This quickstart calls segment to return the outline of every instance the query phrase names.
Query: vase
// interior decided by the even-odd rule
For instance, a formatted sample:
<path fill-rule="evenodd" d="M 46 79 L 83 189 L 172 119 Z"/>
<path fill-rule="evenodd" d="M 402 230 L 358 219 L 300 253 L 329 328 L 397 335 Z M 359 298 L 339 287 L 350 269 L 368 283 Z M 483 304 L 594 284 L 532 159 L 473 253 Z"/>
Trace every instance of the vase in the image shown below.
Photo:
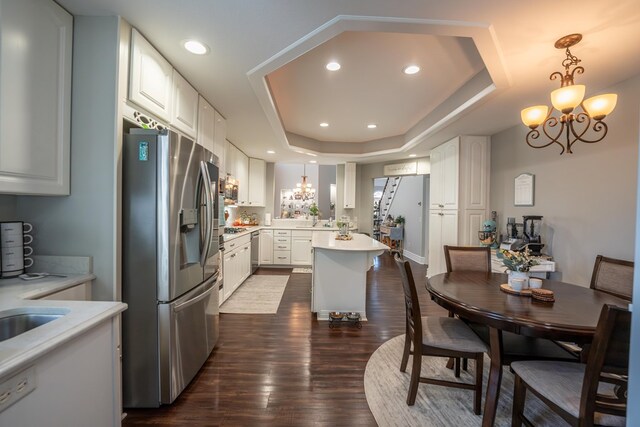
<path fill-rule="evenodd" d="M 524 289 L 528 289 L 529 287 L 529 272 L 512 271 L 510 269 L 508 272 L 508 283 L 510 287 L 512 284 L 512 280 L 515 279 L 524 279 L 525 281 L 523 290 Z"/>

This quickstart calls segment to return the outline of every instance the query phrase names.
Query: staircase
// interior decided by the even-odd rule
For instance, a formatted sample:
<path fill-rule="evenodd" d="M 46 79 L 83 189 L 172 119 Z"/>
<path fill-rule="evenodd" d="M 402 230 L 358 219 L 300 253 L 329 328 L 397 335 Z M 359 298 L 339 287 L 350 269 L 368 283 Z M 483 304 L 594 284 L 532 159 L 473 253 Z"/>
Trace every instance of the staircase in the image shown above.
<path fill-rule="evenodd" d="M 392 205 L 396 193 L 401 181 L 402 177 L 398 176 L 394 177 L 389 177 L 385 185 L 382 196 L 380 200 L 379 212 L 380 212 L 379 218 L 383 221 L 387 216 Z"/>

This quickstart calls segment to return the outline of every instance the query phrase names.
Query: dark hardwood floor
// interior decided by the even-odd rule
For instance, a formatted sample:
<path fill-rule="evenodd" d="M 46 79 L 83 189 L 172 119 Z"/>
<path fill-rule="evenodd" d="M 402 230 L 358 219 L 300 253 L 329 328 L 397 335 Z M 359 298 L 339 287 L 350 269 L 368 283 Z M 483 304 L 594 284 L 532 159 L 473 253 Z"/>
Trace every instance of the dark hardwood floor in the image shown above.
<path fill-rule="evenodd" d="M 404 306 L 401 283 L 391 255 L 385 253 L 377 258 L 375 266 L 368 272 L 367 305 L 368 320 L 361 329 L 345 325 L 331 330 L 326 322 L 317 320 L 310 310 L 310 292 L 311 274 L 292 274 L 290 269 L 259 269 L 256 274 L 291 274 L 277 315 L 263 315 L 221 314 L 220 341 L 200 372 L 174 404 L 156 409 L 128 409 L 123 425 L 224 426 L 376 426 L 375 421 L 368 407 L 364 392 L 363 377 L 366 364 L 370 356 L 382 343 L 404 332 Z M 425 266 L 411 262 L 423 313 L 446 315 L 445 311 L 430 301 L 424 287 Z"/>

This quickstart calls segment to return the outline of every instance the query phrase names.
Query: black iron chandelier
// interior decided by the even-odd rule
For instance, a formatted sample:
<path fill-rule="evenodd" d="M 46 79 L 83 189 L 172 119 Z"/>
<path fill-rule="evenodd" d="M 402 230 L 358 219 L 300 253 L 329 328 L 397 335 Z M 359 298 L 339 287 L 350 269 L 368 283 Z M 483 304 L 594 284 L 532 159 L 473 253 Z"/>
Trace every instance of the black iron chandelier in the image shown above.
<path fill-rule="evenodd" d="M 578 43 L 582 38 L 582 34 L 571 34 L 558 39 L 554 46 L 559 49 L 566 49 L 566 58 L 561 62 L 565 70 L 564 75 L 557 71 L 550 75 L 550 80 L 561 79 L 561 87 L 551 92 L 551 102 L 554 108 L 561 113 L 560 117 L 552 116 L 553 110 L 546 105 L 533 106 L 522 110 L 521 115 L 523 123 L 531 129 L 526 136 L 526 143 L 533 148 L 544 148 L 557 143 L 562 149 L 560 153 L 572 153 L 571 147 L 575 142 L 594 143 L 601 141 L 606 135 L 608 131 L 608 125 L 602 120 L 615 109 L 617 98 L 617 94 L 607 94 L 599 95 L 583 100 L 585 93 L 585 85 L 574 85 L 574 75 L 583 73 L 585 68 L 577 65 L 581 62 L 576 56 L 572 55 L 569 48 Z M 538 141 L 541 131 L 550 142 Z M 594 135 L 593 139 L 588 139 L 584 136 L 590 129 Z M 577 111 L 578 106 L 583 111 Z"/>

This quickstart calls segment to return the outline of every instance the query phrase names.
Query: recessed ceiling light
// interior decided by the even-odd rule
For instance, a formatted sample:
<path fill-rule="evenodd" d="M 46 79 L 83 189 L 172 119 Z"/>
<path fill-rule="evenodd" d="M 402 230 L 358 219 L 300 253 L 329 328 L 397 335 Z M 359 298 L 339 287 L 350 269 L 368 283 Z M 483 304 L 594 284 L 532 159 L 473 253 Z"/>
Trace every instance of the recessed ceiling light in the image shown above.
<path fill-rule="evenodd" d="M 410 75 L 418 73 L 420 71 L 420 67 L 416 65 L 408 65 L 410 66 L 406 66 L 403 70 L 404 73 Z"/>
<path fill-rule="evenodd" d="M 323 123 L 320 123 L 320 127 L 328 127 L 329 125 L 329 124 L 325 122 L 321 122 Z"/>
<path fill-rule="evenodd" d="M 312 160 L 308 162 L 314 164 L 318 162 L 316 160 Z"/>
<path fill-rule="evenodd" d="M 375 124 L 369 124 L 368 123 L 367 128 L 372 129 L 378 128 L 377 127 L 377 125 Z"/>
<path fill-rule="evenodd" d="M 330 62 L 326 65 L 326 69 L 330 71 L 336 71 L 340 69 L 341 67 L 341 65 L 337 62 L 334 61 Z"/>
<path fill-rule="evenodd" d="M 409 157 L 415 157 L 418 155 L 414 154 L 410 154 Z"/>
<path fill-rule="evenodd" d="M 188 40 L 183 43 L 185 49 L 194 54 L 201 55 L 202 55 L 206 54 L 209 50 L 207 46 L 200 42 L 196 40 Z"/>
<path fill-rule="evenodd" d="M 275 151 L 271 150 L 268 150 L 267 153 L 270 154 L 275 154 Z"/>

